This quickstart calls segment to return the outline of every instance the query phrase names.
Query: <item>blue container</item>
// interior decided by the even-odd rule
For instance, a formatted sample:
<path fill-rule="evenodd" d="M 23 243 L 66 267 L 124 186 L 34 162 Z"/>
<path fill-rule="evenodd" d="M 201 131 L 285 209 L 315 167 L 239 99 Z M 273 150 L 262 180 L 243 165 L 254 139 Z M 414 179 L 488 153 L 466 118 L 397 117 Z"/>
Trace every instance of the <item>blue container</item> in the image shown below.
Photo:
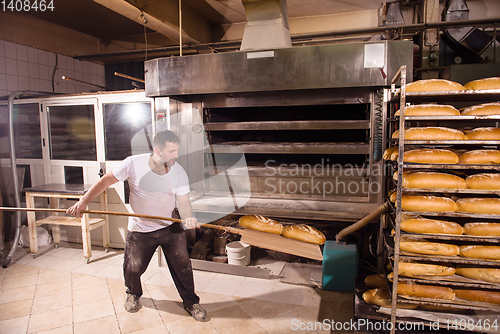
<path fill-rule="evenodd" d="M 355 279 L 357 278 L 358 270 L 358 254 L 356 244 L 337 244 L 334 240 L 329 240 L 325 243 L 323 251 L 322 274 L 322 289 L 326 290 L 346 292 L 355 292 Z"/>

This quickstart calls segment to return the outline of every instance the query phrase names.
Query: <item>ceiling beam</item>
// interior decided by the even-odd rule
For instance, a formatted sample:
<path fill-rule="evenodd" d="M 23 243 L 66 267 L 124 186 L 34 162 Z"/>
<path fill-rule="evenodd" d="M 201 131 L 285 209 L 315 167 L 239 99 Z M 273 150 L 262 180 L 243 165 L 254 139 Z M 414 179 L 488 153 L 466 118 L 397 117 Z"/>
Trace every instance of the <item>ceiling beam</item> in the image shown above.
<path fill-rule="evenodd" d="M 134 1 L 134 5 L 125 0 L 94 0 L 95 2 L 128 18 L 149 28 L 158 32 L 174 41 L 179 42 L 180 38 L 179 33 L 179 10 L 178 1 L 172 0 L 158 2 L 145 0 Z M 211 24 L 199 16 L 183 4 L 182 9 L 183 32 L 182 37 L 183 44 L 195 44 L 212 42 L 212 28 Z"/>

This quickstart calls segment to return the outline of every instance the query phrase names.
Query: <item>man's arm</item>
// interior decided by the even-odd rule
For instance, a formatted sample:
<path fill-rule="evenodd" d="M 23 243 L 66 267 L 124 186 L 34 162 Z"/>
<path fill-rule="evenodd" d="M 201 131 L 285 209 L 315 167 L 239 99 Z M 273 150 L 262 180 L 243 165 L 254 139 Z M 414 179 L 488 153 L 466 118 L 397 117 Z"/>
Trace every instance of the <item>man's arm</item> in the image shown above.
<path fill-rule="evenodd" d="M 200 226 L 197 220 L 193 215 L 191 203 L 188 194 L 183 194 L 185 195 L 180 195 L 176 196 L 179 213 L 182 219 L 185 220 L 184 227 L 187 229 L 196 228 L 200 227 Z"/>
<path fill-rule="evenodd" d="M 82 215 L 81 210 L 84 210 L 93 199 L 113 184 L 117 183 L 118 181 L 114 176 L 111 171 L 106 173 L 102 178 L 91 187 L 79 201 L 69 208 L 67 209 L 66 213 L 70 214 L 76 217 L 81 217 Z"/>

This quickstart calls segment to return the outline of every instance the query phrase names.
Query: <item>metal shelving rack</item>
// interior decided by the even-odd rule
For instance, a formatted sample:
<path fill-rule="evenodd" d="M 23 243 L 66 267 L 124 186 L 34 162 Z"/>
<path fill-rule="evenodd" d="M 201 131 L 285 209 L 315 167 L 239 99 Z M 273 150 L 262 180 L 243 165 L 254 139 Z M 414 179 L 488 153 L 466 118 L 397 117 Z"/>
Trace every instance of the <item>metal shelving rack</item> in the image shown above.
<path fill-rule="evenodd" d="M 395 218 L 391 222 L 394 226 L 394 244 L 392 249 L 393 263 L 393 273 L 391 313 L 391 334 L 395 333 L 397 318 L 396 311 L 397 303 L 402 302 L 411 304 L 441 306 L 450 305 L 445 301 L 440 301 L 420 299 L 409 300 L 398 297 L 397 288 L 399 282 L 440 285 L 449 287 L 491 289 L 500 290 L 500 285 L 476 281 L 462 277 L 447 279 L 431 279 L 399 277 L 399 264 L 401 260 L 423 261 L 438 264 L 447 263 L 477 265 L 500 268 L 500 261 L 479 260 L 461 257 L 435 257 L 401 252 L 399 247 L 401 236 L 434 240 L 468 242 L 478 242 L 494 244 L 500 244 L 500 238 L 496 237 L 454 236 L 450 235 L 402 233 L 400 229 L 402 214 L 442 217 L 452 217 L 494 220 L 500 221 L 500 215 L 477 214 L 457 212 L 409 212 L 401 210 L 402 194 L 439 193 L 459 195 L 463 194 L 480 195 L 500 195 L 500 191 L 464 189 L 459 190 L 447 189 L 416 189 L 404 188 L 401 182 L 397 182 L 397 198 L 395 208 Z M 405 107 L 407 102 L 433 102 L 456 101 L 465 102 L 496 101 L 500 100 L 500 90 L 447 92 L 432 92 L 406 93 L 406 66 L 402 66 L 391 82 L 391 93 L 390 104 L 399 103 L 400 117 L 389 116 L 387 121 L 399 124 L 399 138 L 389 140 L 392 145 L 399 144 L 398 152 L 397 171 L 398 180 L 402 180 L 404 169 L 463 170 L 479 170 L 491 172 L 500 172 L 500 165 L 440 165 L 411 163 L 403 162 L 405 146 L 457 146 L 465 148 L 473 148 L 479 146 L 496 147 L 500 146 L 500 141 L 404 141 L 406 121 L 465 121 L 474 122 L 479 120 L 488 121 L 496 121 L 497 127 L 500 120 L 500 116 L 405 116 Z M 493 306 L 471 302 L 466 305 L 453 304 L 456 309 L 483 311 L 490 311 Z M 395 87 L 400 80 L 400 88 L 398 92 Z"/>

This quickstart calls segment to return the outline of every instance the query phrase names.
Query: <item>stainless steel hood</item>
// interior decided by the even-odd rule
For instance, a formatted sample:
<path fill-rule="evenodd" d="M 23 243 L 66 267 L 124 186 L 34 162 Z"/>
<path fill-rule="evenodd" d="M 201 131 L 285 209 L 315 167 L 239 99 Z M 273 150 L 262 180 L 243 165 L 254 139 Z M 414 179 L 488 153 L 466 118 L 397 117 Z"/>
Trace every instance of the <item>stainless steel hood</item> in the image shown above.
<path fill-rule="evenodd" d="M 177 57 L 159 58 L 145 62 L 145 90 L 148 97 L 198 94 L 269 91 L 350 87 L 390 86 L 390 81 L 402 64 L 412 69 L 413 45 L 412 41 L 380 41 L 382 42 L 340 44 L 286 48 L 266 51 L 245 51 Z"/>

